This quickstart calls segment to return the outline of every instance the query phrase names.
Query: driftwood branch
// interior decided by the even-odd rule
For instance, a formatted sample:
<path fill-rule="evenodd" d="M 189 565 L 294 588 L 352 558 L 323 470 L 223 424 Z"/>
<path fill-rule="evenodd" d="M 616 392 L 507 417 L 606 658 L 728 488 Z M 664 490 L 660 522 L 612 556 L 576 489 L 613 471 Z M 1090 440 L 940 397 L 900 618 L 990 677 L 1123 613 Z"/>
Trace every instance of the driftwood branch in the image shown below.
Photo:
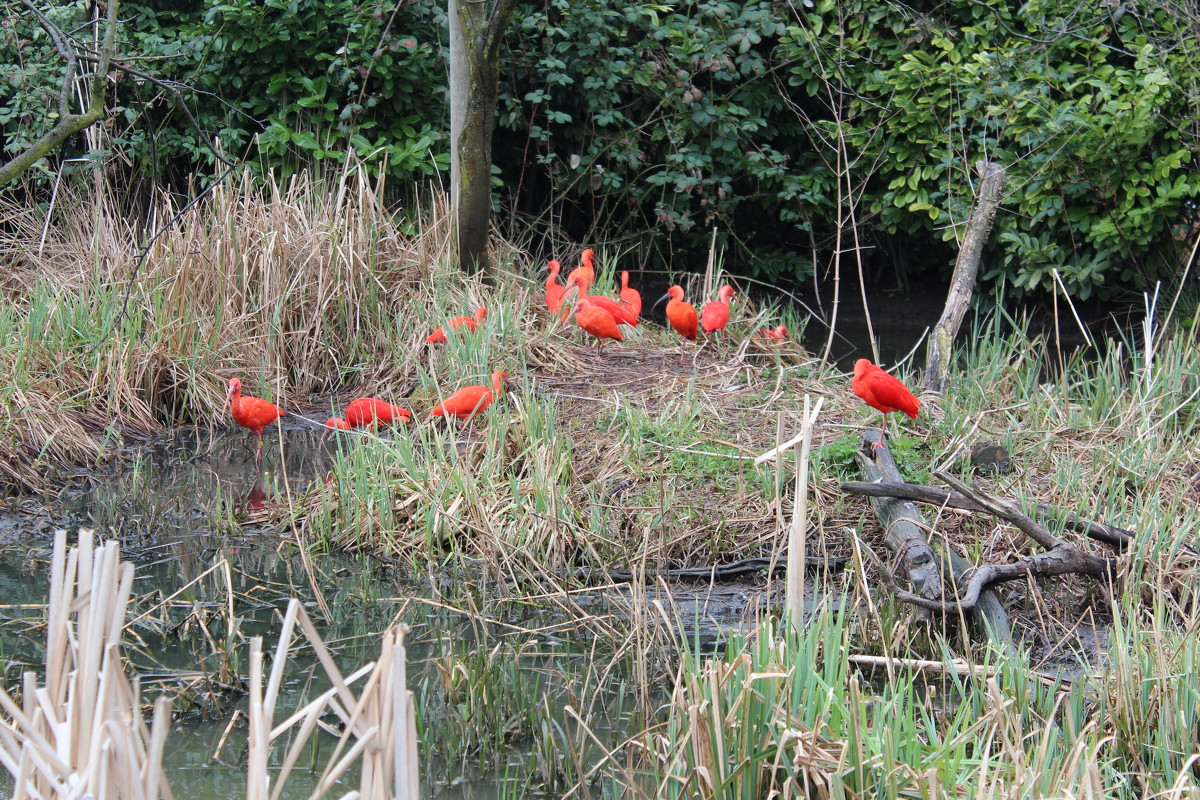
<path fill-rule="evenodd" d="M 960 493 L 939 488 L 898 482 L 894 483 L 876 483 L 863 481 L 843 482 L 840 489 L 846 493 L 878 497 L 894 497 L 961 510 L 986 513 L 986 509 Z M 1083 534 L 1095 540 L 1120 548 L 1128 546 L 1136 536 L 1135 532 L 1081 517 L 1072 512 L 1067 512 L 1045 503 L 1035 503 L 1030 508 L 1039 519 L 1061 518 L 1067 528 Z"/>
<path fill-rule="evenodd" d="M 918 595 L 927 599 L 940 597 L 942 592 L 942 580 L 936 557 L 925 536 L 926 526 L 912 502 L 890 498 L 871 498 L 871 504 L 885 531 L 885 542 L 901 564 L 901 569 Z M 864 447 L 858 450 L 856 458 L 864 475 L 874 481 L 901 482 L 900 474 L 889 449 L 884 444 L 872 451 L 872 446 L 882 441 L 881 432 L 869 429 L 863 434 Z"/>
<path fill-rule="evenodd" d="M 1010 563 L 981 565 L 971 574 L 957 601 L 934 600 L 901 588 L 882 561 L 869 548 L 865 548 L 880 570 L 883 581 L 899 600 L 926 609 L 943 613 L 970 610 L 978 605 L 981 594 L 992 584 L 1029 578 L 1041 578 L 1067 574 L 1081 574 L 1110 583 L 1116 575 L 1119 567 L 1117 560 L 1093 556 L 1056 537 L 1010 502 L 993 497 L 944 473 L 936 473 L 939 477 L 992 515 L 1012 523 L 1028 536 L 1046 548 L 1044 552 L 1020 558 Z"/>
<path fill-rule="evenodd" d="M 900 600 L 909 595 L 920 596 L 932 605 L 913 604 L 928 611 L 941 610 L 946 603 L 938 598 L 941 593 L 941 573 L 933 552 L 924 535 L 925 525 L 912 503 L 896 499 L 884 500 L 889 495 L 881 495 L 879 500 L 872 499 L 872 505 L 880 519 L 888 527 L 884 514 L 890 514 L 893 508 L 900 509 L 913 520 L 922 546 L 930 555 L 934 572 L 939 582 L 937 595 L 922 594 L 919 588 L 916 594 L 900 590 L 889 570 L 882 568 L 889 573 L 883 577 L 889 588 Z M 970 606 L 964 606 L 963 611 L 980 621 L 987 636 L 1002 647 L 1011 642 L 1011 628 L 1008 617 L 998 598 L 990 589 L 980 590 Z M 865 486 L 906 486 L 890 452 L 885 446 L 878 448 L 874 459 L 869 457 L 870 445 L 882 438 L 877 431 L 867 431 L 863 437 L 866 447 L 858 453 L 857 458 L 865 476 L 875 482 L 863 482 Z M 947 547 L 942 547 L 950 576 L 961 603 L 964 586 L 970 588 L 966 580 L 970 565 L 960 559 Z M 913 586 L 917 587 L 910 571 L 909 576 Z M 889 549 L 894 546 L 888 540 Z"/>
<path fill-rule="evenodd" d="M 981 591 L 975 607 L 966 611 L 968 615 L 973 616 L 981 628 L 984 635 L 1005 651 L 1012 647 L 1012 636 L 1010 619 L 1001 601 L 994 591 L 988 588 Z M 975 570 L 974 566 L 957 554 L 947 542 L 941 541 L 936 547 L 941 558 L 943 571 L 951 576 L 955 589 L 968 585 L 969 581 Z"/>
<path fill-rule="evenodd" d="M 955 338 L 971 301 L 982 251 L 998 209 L 1006 179 L 1006 170 L 997 164 L 981 160 L 975 165 L 982 178 L 976 198 L 975 205 L 967 223 L 944 309 L 928 340 L 926 373 L 923 382 L 924 389 L 942 393 L 946 382 Z"/>

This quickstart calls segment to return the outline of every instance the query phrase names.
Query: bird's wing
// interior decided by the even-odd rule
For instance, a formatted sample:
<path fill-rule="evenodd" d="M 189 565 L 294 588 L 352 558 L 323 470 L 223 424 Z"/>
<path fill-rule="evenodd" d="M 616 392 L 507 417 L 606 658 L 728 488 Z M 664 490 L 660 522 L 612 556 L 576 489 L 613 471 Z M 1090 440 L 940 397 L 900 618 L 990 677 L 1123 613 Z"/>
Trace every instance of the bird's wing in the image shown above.
<path fill-rule="evenodd" d="M 915 420 L 921 403 L 900 380 L 880 369 L 878 373 L 874 372 L 865 377 L 876 400 L 890 409 L 903 412 Z"/>

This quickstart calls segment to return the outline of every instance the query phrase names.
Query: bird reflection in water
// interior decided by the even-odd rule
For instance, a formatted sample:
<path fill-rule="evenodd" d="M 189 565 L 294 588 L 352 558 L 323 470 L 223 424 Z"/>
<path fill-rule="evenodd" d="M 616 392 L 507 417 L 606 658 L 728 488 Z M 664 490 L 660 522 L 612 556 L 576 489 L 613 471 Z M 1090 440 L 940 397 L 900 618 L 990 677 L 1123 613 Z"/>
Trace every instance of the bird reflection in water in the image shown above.
<path fill-rule="evenodd" d="M 263 472 L 261 470 L 256 474 L 254 482 L 243 503 L 243 511 L 250 512 L 266 509 L 271 503 L 271 499 L 273 495 L 268 493 L 265 487 L 263 476 Z"/>

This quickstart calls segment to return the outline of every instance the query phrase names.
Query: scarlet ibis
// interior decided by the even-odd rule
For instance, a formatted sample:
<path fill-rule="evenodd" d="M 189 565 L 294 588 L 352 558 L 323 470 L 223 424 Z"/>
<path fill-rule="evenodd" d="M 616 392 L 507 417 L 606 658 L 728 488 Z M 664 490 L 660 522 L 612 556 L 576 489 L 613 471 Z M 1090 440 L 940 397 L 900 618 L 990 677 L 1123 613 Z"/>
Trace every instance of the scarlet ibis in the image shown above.
<path fill-rule="evenodd" d="M 230 378 L 228 385 L 227 400 L 231 405 L 232 417 L 235 423 L 252 431 L 257 438 L 256 463 L 260 463 L 263 449 L 263 431 L 266 426 L 285 415 L 278 407 L 266 400 L 250 396 L 243 396 L 241 392 L 242 386 L 239 377 Z"/>
<path fill-rule="evenodd" d="M 598 295 L 589 295 L 581 291 L 577 300 L 588 300 L 592 305 L 608 312 L 618 324 L 625 324 L 636 328 L 638 324 L 638 317 L 633 311 L 620 303 L 610 298 Z"/>
<path fill-rule="evenodd" d="M 597 339 L 597 352 L 596 359 L 600 360 L 604 338 L 619 340 L 623 339 L 615 318 L 608 310 L 595 304 L 594 299 L 586 297 L 579 299 L 574 308 L 576 321 L 582 329 Z"/>
<path fill-rule="evenodd" d="M 773 328 L 763 328 L 756 331 L 754 335 L 757 338 L 761 338 L 773 340 L 783 340 L 787 338 L 788 332 L 786 325 L 781 324 Z"/>
<path fill-rule="evenodd" d="M 728 322 L 730 314 L 730 302 L 734 294 L 733 288 L 725 284 L 719 289 L 718 300 L 706 303 L 701 314 L 701 326 L 707 335 L 724 329 Z"/>
<path fill-rule="evenodd" d="M 916 420 L 921 403 L 902 382 L 866 358 L 856 360 L 852 382 L 852 388 L 855 394 L 868 405 L 883 413 L 884 417 L 883 430 L 879 441 L 872 446 L 873 451 L 883 446 L 883 440 L 886 435 L 887 414 L 900 411 Z"/>
<path fill-rule="evenodd" d="M 579 286 L 579 295 L 583 296 L 587 294 L 595 280 L 594 265 L 593 266 L 594 252 L 590 249 L 585 249 L 581 256 L 582 263 L 568 274 L 566 284 L 568 288 L 573 284 Z"/>
<path fill-rule="evenodd" d="M 683 337 L 692 341 L 696 340 L 699 322 L 697 313 L 694 307 L 684 301 L 684 291 L 680 285 L 672 285 L 664 296 L 654 303 L 655 308 L 665 300 L 670 299 L 666 308 L 666 316 L 673 329 Z"/>
<path fill-rule="evenodd" d="M 451 331 L 457 331 L 464 327 L 471 332 L 475 332 L 477 323 L 481 323 L 486 319 L 488 312 L 487 307 L 481 307 L 474 312 L 473 317 L 457 316 L 451 317 L 448 323 Z M 445 326 L 437 328 L 425 341 L 432 343 L 444 343 L 448 340 Z"/>
<path fill-rule="evenodd" d="M 329 417 L 324 424 L 326 428 L 340 430 L 350 430 L 353 426 L 348 423 L 345 419 L 336 417 Z"/>
<path fill-rule="evenodd" d="M 548 310 L 553 313 L 558 311 L 562 303 L 562 297 L 566 290 L 565 287 L 558 284 L 558 278 L 561 268 L 561 264 L 556 260 L 550 260 L 548 264 L 549 274 L 545 283 L 545 300 Z"/>
<path fill-rule="evenodd" d="M 398 420 L 408 422 L 411 418 L 411 412 L 401 407 L 392 405 L 378 398 L 365 397 L 354 400 L 348 404 L 345 414 L 345 422 L 351 427 L 360 427 L 370 425 L 377 421 L 386 424 Z"/>
<path fill-rule="evenodd" d="M 446 417 L 454 416 L 460 419 L 467 419 L 486 410 L 500 394 L 502 386 L 507 380 L 507 373 L 503 370 L 495 370 L 492 375 L 492 386 L 473 385 L 464 387 L 455 392 L 428 413 L 430 418 L 437 416 Z"/>
<path fill-rule="evenodd" d="M 627 305 L 636 317 L 640 315 L 642 304 L 642 299 L 639 291 L 628 286 L 629 276 L 629 271 L 621 271 L 621 289 L 619 294 L 621 301 Z"/>

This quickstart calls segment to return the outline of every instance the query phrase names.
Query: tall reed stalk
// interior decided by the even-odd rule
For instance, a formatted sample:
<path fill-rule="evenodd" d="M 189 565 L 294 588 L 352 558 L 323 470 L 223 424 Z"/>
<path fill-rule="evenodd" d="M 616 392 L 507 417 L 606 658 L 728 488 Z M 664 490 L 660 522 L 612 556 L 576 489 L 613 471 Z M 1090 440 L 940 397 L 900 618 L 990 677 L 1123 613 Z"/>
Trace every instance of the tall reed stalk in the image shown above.
<path fill-rule="evenodd" d="M 15 779 L 13 799 L 121 798 L 143 800 L 171 796 L 162 769 L 162 759 L 171 721 L 170 701 L 161 697 L 154 703 L 152 723 L 147 728 L 138 684 L 127 676 L 121 655 L 121 642 L 134 574 L 134 565 L 121 561 L 119 544 L 112 540 L 96 548 L 92 530 L 80 530 L 78 546 L 66 550 L 66 531 L 56 531 L 51 566 L 44 682 L 39 686 L 35 672 L 24 672 L 19 705 L 8 691 L 0 688 L 0 704 L 6 715 L 0 722 L 0 762 Z"/>

